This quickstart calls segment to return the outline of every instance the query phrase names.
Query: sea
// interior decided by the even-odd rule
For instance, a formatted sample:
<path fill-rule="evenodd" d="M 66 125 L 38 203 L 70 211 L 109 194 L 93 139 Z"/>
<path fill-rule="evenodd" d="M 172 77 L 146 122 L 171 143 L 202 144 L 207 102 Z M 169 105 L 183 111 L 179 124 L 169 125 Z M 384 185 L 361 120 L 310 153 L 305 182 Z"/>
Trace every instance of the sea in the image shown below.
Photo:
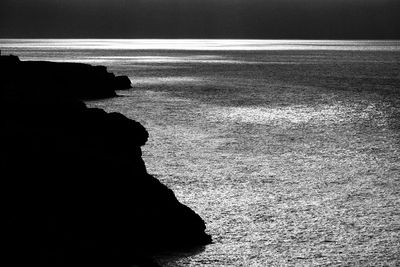
<path fill-rule="evenodd" d="M 128 75 L 132 82 L 133 89 L 118 92 L 119 97 L 86 102 L 88 106 L 119 112 L 143 124 L 151 135 L 143 150 L 143 157 L 148 171 L 173 190 L 178 199 L 198 213 L 205 221 L 208 233 L 213 236 L 213 243 L 207 246 L 177 253 L 165 252 L 154 258 L 162 266 L 400 266 L 400 40 L 251 40 L 135 39 L 112 40 L 107 39 L 0 39 L 1 54 L 16 54 L 23 60 L 47 60 L 65 62 L 80 62 L 105 66 L 117 75 Z"/>

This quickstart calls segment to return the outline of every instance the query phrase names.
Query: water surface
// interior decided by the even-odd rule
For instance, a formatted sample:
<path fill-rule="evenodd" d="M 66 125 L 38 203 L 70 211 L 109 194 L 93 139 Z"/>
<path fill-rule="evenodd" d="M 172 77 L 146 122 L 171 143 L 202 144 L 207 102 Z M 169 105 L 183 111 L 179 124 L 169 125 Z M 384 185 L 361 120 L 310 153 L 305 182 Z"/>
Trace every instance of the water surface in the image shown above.
<path fill-rule="evenodd" d="M 320 41 L 272 40 L 0 40 L 0 47 L 3 53 L 14 53 L 27 60 L 75 61 L 106 65 L 113 71 L 130 77 L 135 89 L 119 92 L 122 97 L 89 102 L 89 105 L 120 112 L 142 123 L 150 133 L 149 141 L 143 149 L 144 159 L 149 172 L 173 189 L 179 200 L 191 207 L 203 217 L 215 242 L 196 253 L 159 256 L 159 262 L 166 266 L 221 266 L 348 265 L 393 266 L 400 264 L 400 41 Z"/>

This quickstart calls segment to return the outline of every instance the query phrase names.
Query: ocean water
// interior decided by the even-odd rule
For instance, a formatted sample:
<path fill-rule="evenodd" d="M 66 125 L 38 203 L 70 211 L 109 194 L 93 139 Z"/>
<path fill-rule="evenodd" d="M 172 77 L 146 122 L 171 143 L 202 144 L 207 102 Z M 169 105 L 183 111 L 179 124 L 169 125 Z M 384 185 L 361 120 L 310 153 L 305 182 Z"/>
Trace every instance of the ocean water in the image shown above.
<path fill-rule="evenodd" d="M 179 200 L 199 213 L 206 222 L 208 231 L 213 236 L 214 244 L 192 251 L 160 255 L 156 260 L 164 266 L 400 266 L 400 41 L 329 41 L 295 40 L 4 40 L 0 41 L 1 54 L 15 54 L 26 60 L 74 61 L 105 65 L 117 74 L 130 76 L 134 89 L 118 92 L 122 97 L 88 102 L 88 105 L 119 112 L 142 123 L 150 133 L 149 141 L 143 148 L 143 155 L 148 171 L 172 189 Z"/>

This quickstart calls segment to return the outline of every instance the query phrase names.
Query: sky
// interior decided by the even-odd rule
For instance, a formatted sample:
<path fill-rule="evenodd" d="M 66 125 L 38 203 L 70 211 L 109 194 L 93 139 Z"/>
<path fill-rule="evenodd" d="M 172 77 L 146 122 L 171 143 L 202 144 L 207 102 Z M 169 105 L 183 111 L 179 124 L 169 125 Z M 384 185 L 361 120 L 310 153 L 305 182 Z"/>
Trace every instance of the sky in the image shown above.
<path fill-rule="evenodd" d="M 288 39 L 400 39 L 400 28 L 397 23 L 400 12 L 400 0 L 0 0 L 0 38 L 193 38 Z"/>

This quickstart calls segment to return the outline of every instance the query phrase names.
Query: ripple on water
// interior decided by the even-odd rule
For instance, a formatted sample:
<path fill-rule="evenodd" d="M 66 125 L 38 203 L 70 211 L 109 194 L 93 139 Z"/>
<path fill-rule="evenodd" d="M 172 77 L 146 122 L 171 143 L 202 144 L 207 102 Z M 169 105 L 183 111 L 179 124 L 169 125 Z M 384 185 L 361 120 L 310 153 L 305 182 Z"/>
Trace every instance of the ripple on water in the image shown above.
<path fill-rule="evenodd" d="M 208 114 L 211 120 L 224 120 L 233 121 L 241 123 L 263 124 L 280 123 L 278 124 L 293 123 L 298 124 L 302 123 L 321 124 L 329 124 L 342 123 L 352 121 L 359 119 L 367 119 L 374 115 L 378 110 L 372 105 L 367 106 L 361 110 L 356 104 L 352 106 L 336 104 L 337 105 L 319 105 L 314 107 L 310 106 L 296 106 L 296 105 L 281 107 L 262 107 L 258 106 L 250 107 L 219 107 L 211 110 Z M 383 124 L 385 118 L 380 118 Z"/>

